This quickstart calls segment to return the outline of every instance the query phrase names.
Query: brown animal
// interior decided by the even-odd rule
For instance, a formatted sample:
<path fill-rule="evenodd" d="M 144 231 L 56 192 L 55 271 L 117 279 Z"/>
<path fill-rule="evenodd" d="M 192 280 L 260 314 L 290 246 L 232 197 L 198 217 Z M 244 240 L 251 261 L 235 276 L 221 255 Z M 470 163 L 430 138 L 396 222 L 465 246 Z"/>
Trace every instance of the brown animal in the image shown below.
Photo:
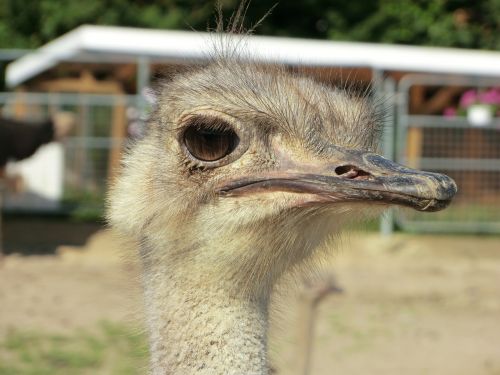
<path fill-rule="evenodd" d="M 122 172 L 109 196 L 109 218 L 114 227 L 140 241 L 147 316 L 151 354 L 151 374 L 267 374 L 266 340 L 268 323 L 268 304 L 272 290 L 278 280 L 312 262 L 331 248 L 332 240 L 347 221 L 379 213 L 390 204 L 404 205 L 422 211 L 435 211 L 446 207 L 456 192 L 455 182 L 444 175 L 408 169 L 376 154 L 381 114 L 368 98 L 363 98 L 341 89 L 332 88 L 278 66 L 263 66 L 238 60 L 237 53 L 218 53 L 209 66 L 177 76 L 161 88 L 157 110 L 151 119 L 147 136 L 136 144 L 124 159 Z"/>

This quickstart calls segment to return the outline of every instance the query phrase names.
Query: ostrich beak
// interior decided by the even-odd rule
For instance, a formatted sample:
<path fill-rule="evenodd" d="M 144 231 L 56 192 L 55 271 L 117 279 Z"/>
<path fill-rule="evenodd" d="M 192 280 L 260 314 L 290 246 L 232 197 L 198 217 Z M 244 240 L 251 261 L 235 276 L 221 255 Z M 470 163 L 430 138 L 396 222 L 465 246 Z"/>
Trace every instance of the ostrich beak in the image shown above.
<path fill-rule="evenodd" d="M 298 193 L 311 194 L 315 197 L 312 203 L 359 202 L 391 204 L 407 206 L 420 211 L 432 212 L 444 209 L 451 201 L 457 190 L 455 182 L 449 177 L 442 174 L 420 171 L 403 166 L 374 153 L 342 148 L 335 146 L 331 146 L 329 162 L 321 165 L 300 165 L 288 161 L 281 164 L 287 166 L 284 170 L 271 174 L 256 176 L 250 176 L 232 181 L 220 188 L 219 193 L 224 196 L 237 196 L 266 191 L 285 191 Z"/>

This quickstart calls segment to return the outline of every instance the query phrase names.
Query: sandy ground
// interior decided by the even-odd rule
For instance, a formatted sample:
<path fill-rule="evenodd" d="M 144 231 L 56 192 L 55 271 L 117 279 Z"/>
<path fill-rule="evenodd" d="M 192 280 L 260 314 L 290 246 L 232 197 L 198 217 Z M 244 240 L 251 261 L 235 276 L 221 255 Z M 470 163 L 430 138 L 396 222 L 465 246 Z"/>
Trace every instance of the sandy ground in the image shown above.
<path fill-rule="evenodd" d="M 344 293 L 326 296 L 317 309 L 311 374 L 454 374 L 500 374 L 500 237 L 451 237 L 396 235 L 386 240 L 375 234 L 355 233 L 343 242 L 327 269 L 334 274 Z M 68 331 L 80 327 L 89 328 L 104 320 L 141 325 L 141 302 L 137 265 L 130 261 L 124 263 L 121 256 L 122 248 L 109 233 L 101 231 L 91 237 L 85 247 L 61 247 L 56 255 L 5 256 L 0 268 L 0 339 L 10 329 L 37 329 L 50 332 Z M 273 317 L 270 338 L 271 361 L 279 374 L 296 374 L 298 357 L 298 301 L 293 293 L 278 299 Z"/>
<path fill-rule="evenodd" d="M 103 231 L 92 236 L 85 247 L 59 246 L 56 255 L 38 255 L 22 256 L 18 254 L 6 255 L 0 268 L 0 337 L 12 328 L 39 329 L 63 333 L 78 328 L 89 328 L 103 320 L 140 324 L 141 308 L 140 282 L 138 276 L 138 266 L 128 260 L 124 261 L 115 237 Z"/>

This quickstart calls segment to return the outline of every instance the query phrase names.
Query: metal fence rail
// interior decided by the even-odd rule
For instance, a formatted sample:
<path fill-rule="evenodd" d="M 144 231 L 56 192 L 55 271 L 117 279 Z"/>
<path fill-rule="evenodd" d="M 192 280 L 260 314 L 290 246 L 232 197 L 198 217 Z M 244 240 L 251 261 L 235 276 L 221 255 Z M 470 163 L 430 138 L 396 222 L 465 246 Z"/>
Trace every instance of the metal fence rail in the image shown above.
<path fill-rule="evenodd" d="M 60 111 L 72 111 L 76 116 L 76 124 L 69 137 L 62 142 L 64 153 L 64 173 L 62 205 L 57 206 L 59 210 L 75 210 L 85 216 L 93 212 L 98 216 L 102 211 L 105 193 L 112 172 L 110 169 L 121 152 L 123 145 L 124 138 L 111 137 L 113 124 L 126 130 L 132 120 L 127 114 L 131 111 L 137 113 L 137 109 L 142 105 L 142 100 L 139 96 L 47 93 L 0 93 L 0 107 L 2 116 L 35 121 L 47 118 L 50 114 Z M 22 203 L 17 202 L 16 209 L 21 210 L 33 210 L 28 199 L 23 207 Z"/>
<path fill-rule="evenodd" d="M 500 85 L 500 82 L 488 82 L 462 78 L 433 76 L 420 76 L 414 75 L 400 81 L 398 89 L 397 131 L 397 161 L 415 168 L 447 174 L 457 182 L 458 192 L 450 207 L 445 210 L 431 215 L 407 210 L 396 210 L 395 222 L 405 230 L 435 232 L 453 232 L 500 233 L 500 122 L 498 118 L 488 125 L 477 127 L 471 125 L 465 117 L 448 118 L 441 116 L 427 116 L 411 114 L 409 110 L 409 95 L 411 87 L 415 85 L 438 86 L 458 85 L 468 87 L 488 87 Z"/>
<path fill-rule="evenodd" d="M 500 233 L 500 120 L 481 128 L 471 127 L 465 118 L 459 117 L 450 119 L 440 116 L 416 115 L 409 112 L 409 93 L 412 85 L 451 85 L 492 86 L 500 83 L 461 80 L 424 76 L 411 76 L 399 82 L 396 94 L 395 83 L 389 79 L 378 81 L 384 84 L 377 88 L 383 93 L 388 105 L 394 104 L 395 111 L 389 111 L 390 117 L 383 141 L 384 154 L 412 167 L 448 174 L 457 181 L 459 191 L 455 200 L 448 209 L 438 213 L 426 214 L 404 209 L 398 209 L 386 215 L 382 227 L 388 233 L 392 221 L 405 230 L 415 231 L 466 232 L 491 232 Z M 141 96 L 131 96 L 48 93 L 0 93 L 0 106 L 2 115 L 30 119 L 41 119 L 56 111 L 69 110 L 77 114 L 77 125 L 71 135 L 64 143 L 64 181 L 63 208 L 78 207 L 83 211 L 102 210 L 104 195 L 112 172 L 110 167 L 123 146 L 123 139 L 112 137 L 114 123 L 127 129 L 136 119 L 131 118 L 130 113 L 138 113 L 145 106 Z M 418 152 L 412 142 L 415 136 L 419 139 Z"/>

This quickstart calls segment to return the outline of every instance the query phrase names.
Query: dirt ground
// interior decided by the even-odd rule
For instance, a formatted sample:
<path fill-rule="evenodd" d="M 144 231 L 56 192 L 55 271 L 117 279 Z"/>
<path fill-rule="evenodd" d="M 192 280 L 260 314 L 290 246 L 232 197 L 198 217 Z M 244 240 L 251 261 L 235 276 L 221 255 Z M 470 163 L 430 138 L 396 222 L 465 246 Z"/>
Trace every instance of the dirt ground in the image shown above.
<path fill-rule="evenodd" d="M 382 238 L 374 233 L 354 233 L 343 241 L 327 269 L 334 274 L 344 293 L 327 296 L 317 309 L 311 374 L 440 374 L 500 374 L 500 237 L 394 235 L 390 238 Z M 69 331 L 82 327 L 91 328 L 103 320 L 141 326 L 142 321 L 140 288 L 137 276 L 138 266 L 132 261 L 122 262 L 123 249 L 109 232 L 99 231 L 82 247 L 60 247 L 55 255 L 36 255 L 24 256 L 13 254 L 5 256 L 0 267 L 0 339 L 11 329 L 32 329 L 53 332 Z M 295 293 L 277 299 L 273 313 L 270 337 L 271 362 L 279 374 L 296 374 L 298 355 L 298 302 Z"/>

